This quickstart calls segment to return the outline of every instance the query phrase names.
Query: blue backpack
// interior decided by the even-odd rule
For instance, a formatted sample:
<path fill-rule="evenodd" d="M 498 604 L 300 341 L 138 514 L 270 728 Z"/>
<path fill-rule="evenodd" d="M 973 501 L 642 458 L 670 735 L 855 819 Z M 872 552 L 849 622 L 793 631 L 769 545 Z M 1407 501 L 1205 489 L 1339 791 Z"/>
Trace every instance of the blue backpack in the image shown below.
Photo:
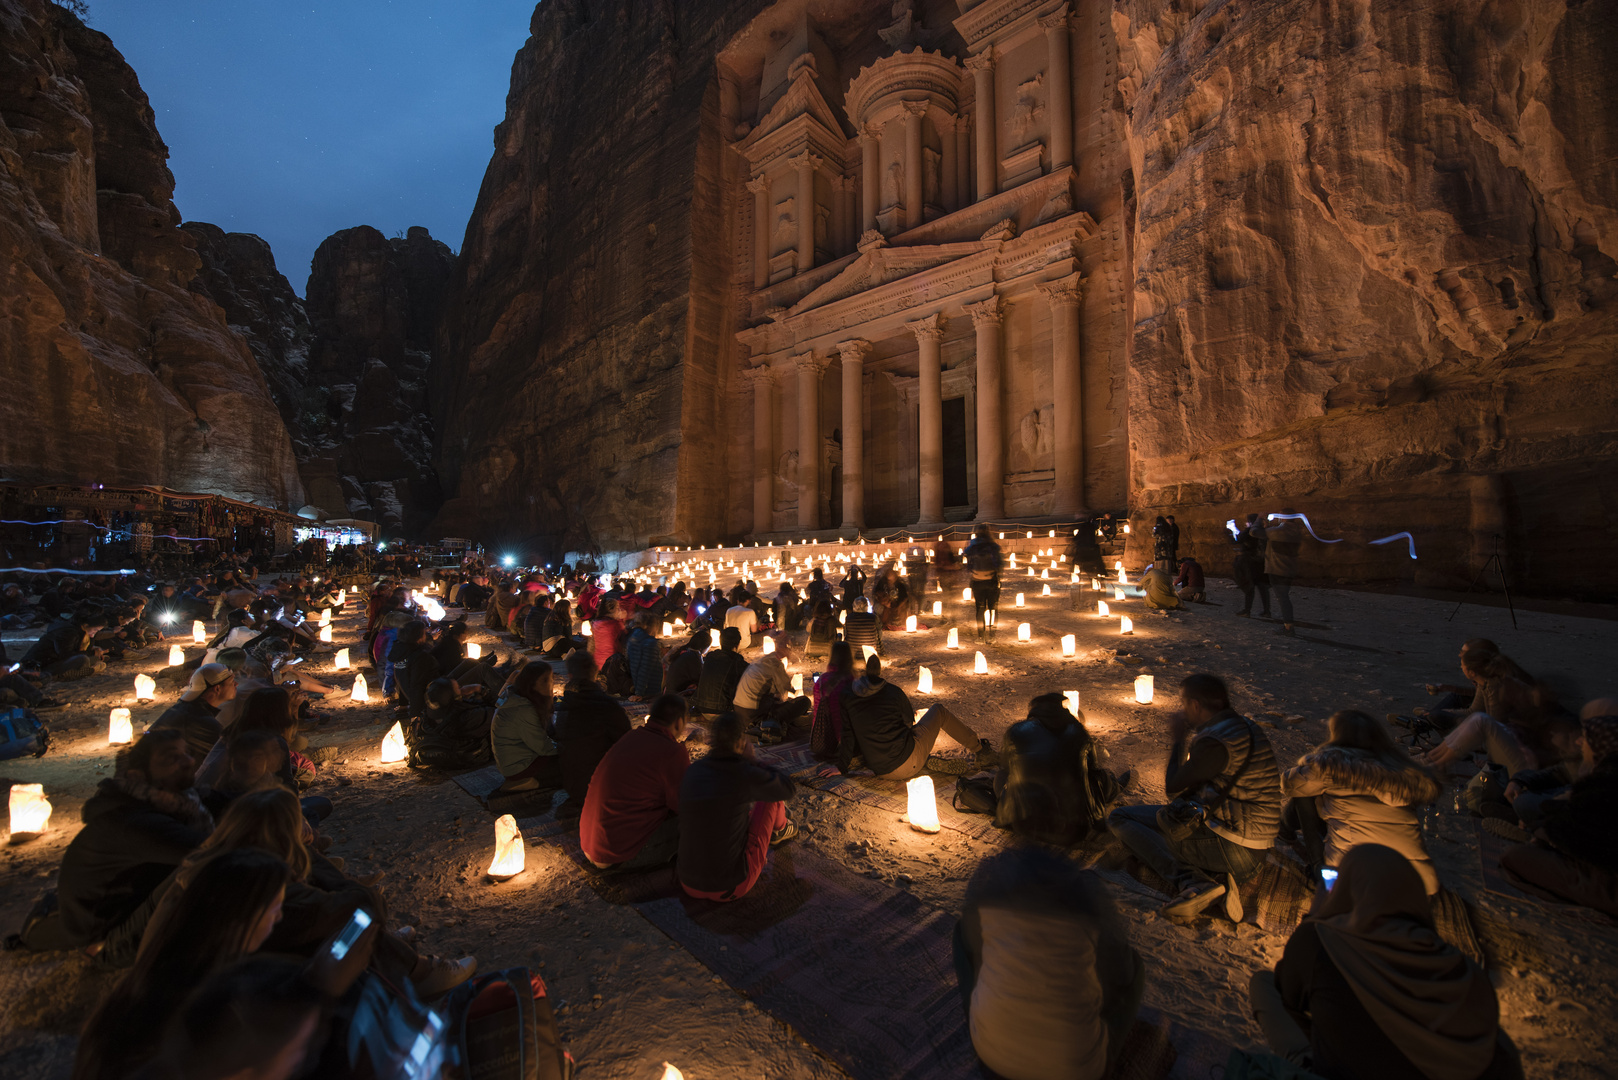
<path fill-rule="evenodd" d="M 47 752 L 49 745 L 49 730 L 31 711 L 20 707 L 0 708 L 0 761 L 29 755 L 40 757 Z"/>

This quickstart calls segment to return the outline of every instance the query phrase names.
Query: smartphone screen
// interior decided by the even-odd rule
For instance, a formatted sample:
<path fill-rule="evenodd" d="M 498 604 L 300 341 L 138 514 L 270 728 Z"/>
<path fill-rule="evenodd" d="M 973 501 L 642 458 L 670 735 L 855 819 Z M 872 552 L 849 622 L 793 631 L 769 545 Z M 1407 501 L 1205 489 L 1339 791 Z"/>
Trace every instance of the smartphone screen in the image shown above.
<path fill-rule="evenodd" d="M 1338 878 L 1338 870 L 1331 868 L 1322 868 L 1321 873 L 1322 881 L 1327 891 L 1331 891 L 1335 885 Z"/>
<path fill-rule="evenodd" d="M 362 909 L 356 909 L 351 918 L 331 946 L 330 953 L 333 960 L 342 960 L 372 921 L 372 917 Z"/>

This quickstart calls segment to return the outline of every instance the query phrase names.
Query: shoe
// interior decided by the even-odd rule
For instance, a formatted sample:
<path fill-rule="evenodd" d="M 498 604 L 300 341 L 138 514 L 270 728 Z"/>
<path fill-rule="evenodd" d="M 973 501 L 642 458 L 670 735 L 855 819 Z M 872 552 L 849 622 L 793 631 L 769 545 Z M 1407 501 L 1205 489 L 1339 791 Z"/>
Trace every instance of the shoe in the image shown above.
<path fill-rule="evenodd" d="M 1275 632 L 1281 636 L 1296 637 L 1295 630 L 1291 624 L 1283 624 L 1282 628 Z"/>
<path fill-rule="evenodd" d="M 1519 843 L 1529 843 L 1532 839 L 1532 835 L 1514 823 L 1497 817 L 1485 817 L 1481 824 L 1483 829 L 1500 838 Z"/>
<path fill-rule="evenodd" d="M 1190 921 L 1227 893 L 1227 886 L 1215 882 L 1207 881 L 1188 887 L 1160 910 L 1164 916 L 1177 921 Z"/>
<path fill-rule="evenodd" d="M 786 825 L 772 833 L 769 846 L 774 847 L 791 840 L 798 835 L 798 830 L 795 824 L 789 821 Z"/>
<path fill-rule="evenodd" d="M 1127 792 L 1132 788 L 1136 778 L 1134 769 L 1125 769 L 1117 778 L 1117 783 L 1120 795 Z"/>
<path fill-rule="evenodd" d="M 316 852 L 323 853 L 330 849 L 333 844 L 333 839 L 328 835 L 322 834 L 317 836 L 311 846 Z"/>
<path fill-rule="evenodd" d="M 1238 617 L 1251 617 L 1251 612 L 1246 610 L 1242 611 L 1235 613 Z"/>
<path fill-rule="evenodd" d="M 986 768 L 997 766 L 1000 762 L 1000 756 L 986 739 L 980 739 L 978 748 L 975 753 L 975 764 L 980 768 Z"/>
<path fill-rule="evenodd" d="M 360 878 L 355 879 L 358 884 L 367 887 L 373 887 L 378 884 L 386 877 L 386 870 L 377 870 L 370 874 Z"/>
<path fill-rule="evenodd" d="M 327 857 L 327 862 L 336 870 L 340 873 L 343 871 L 346 865 L 346 860 L 341 857 Z"/>
<path fill-rule="evenodd" d="M 471 978 L 477 968 L 476 957 L 467 956 L 455 961 L 432 957 L 425 957 L 418 961 L 416 971 L 412 972 L 412 980 L 417 995 L 424 1000 L 436 998 Z"/>
<path fill-rule="evenodd" d="M 1224 910 L 1228 919 L 1234 923 L 1240 923 L 1244 916 L 1244 909 L 1237 884 L 1232 874 L 1225 874 Z"/>
<path fill-rule="evenodd" d="M 491 793 L 491 797 L 508 795 L 531 791 L 537 791 L 540 787 L 539 781 L 532 776 L 519 779 L 506 781 L 499 789 Z"/>
<path fill-rule="evenodd" d="M 406 944 L 411 944 L 415 942 L 417 938 L 417 932 L 413 926 L 403 926 L 396 929 L 394 932 L 395 937 Z"/>
<path fill-rule="evenodd" d="M 59 710 L 66 707 L 68 703 L 49 697 L 44 697 L 30 707 L 34 712 L 42 712 Z"/>

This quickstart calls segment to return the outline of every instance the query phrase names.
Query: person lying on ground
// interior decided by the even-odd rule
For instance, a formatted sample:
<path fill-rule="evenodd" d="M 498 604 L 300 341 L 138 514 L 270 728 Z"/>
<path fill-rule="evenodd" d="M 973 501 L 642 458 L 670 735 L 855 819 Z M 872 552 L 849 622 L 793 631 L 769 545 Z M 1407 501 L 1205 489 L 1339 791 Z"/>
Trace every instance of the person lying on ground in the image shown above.
<path fill-rule="evenodd" d="M 694 711 L 707 716 L 715 716 L 733 710 L 737 686 L 749 663 L 740 653 L 741 633 L 737 627 L 725 627 L 719 634 L 719 648 L 708 653 L 703 660 L 702 672 L 693 701 Z"/>
<path fill-rule="evenodd" d="M 592 657 L 582 650 L 570 654 L 565 662 L 568 679 L 562 696 L 556 704 L 550 733 L 557 745 L 563 785 L 569 797 L 556 812 L 562 817 L 577 816 L 582 811 L 595 770 L 609 748 L 631 730 L 629 719 L 620 703 L 605 691 L 597 680 L 598 671 Z"/>
<path fill-rule="evenodd" d="M 982 860 L 967 887 L 962 915 L 953 935 L 955 967 L 974 1049 L 982 1063 L 1004 1080 L 1098 1080 L 1117 1063 L 1145 991 L 1145 965 L 1133 947 L 1108 893 L 1095 874 L 1044 848 L 1026 844 Z"/>
<path fill-rule="evenodd" d="M 80 812 L 85 825 L 67 846 L 58 879 L 55 910 L 33 912 L 21 933 L 21 944 L 34 951 L 86 947 L 102 942 L 121 923 L 131 916 L 182 860 L 204 841 L 215 825 L 194 787 L 195 764 L 178 729 L 166 729 L 147 733 L 119 757 L 114 776 L 101 781 Z"/>
<path fill-rule="evenodd" d="M 1498 998 L 1484 970 L 1437 934 L 1427 891 L 1405 855 L 1378 844 L 1361 844 L 1344 855 L 1336 883 L 1293 934 L 1275 971 L 1257 969 L 1250 978 L 1250 1007 L 1272 1050 L 1292 1063 L 1324 1077 L 1346 1080 L 1520 1080 L 1523 1073 L 1514 1048 L 1500 1028 Z"/>
<path fill-rule="evenodd" d="M 792 839 L 798 832 L 786 815 L 785 802 L 794 795 L 794 781 L 785 771 L 758 762 L 740 717 L 731 711 L 716 718 L 709 728 L 709 753 L 690 765 L 681 780 L 679 803 L 680 835 L 676 870 L 683 890 L 692 897 L 728 902 L 744 897 L 755 886 L 767 862 L 769 848 Z"/>
<path fill-rule="evenodd" d="M 1031 699 L 1026 718 L 1008 728 L 1000 753 L 1001 766 L 994 779 L 997 802 L 994 824 L 1023 838 L 1064 847 L 1076 845 L 1104 828 L 1109 808 L 1115 803 L 1129 779 L 1127 772 L 1121 780 L 1099 765 L 1097 746 L 1082 719 L 1069 712 L 1060 693 L 1048 693 Z"/>
<path fill-rule="evenodd" d="M 1418 810 L 1437 799 L 1442 786 L 1432 770 L 1416 761 L 1395 741 L 1387 727 L 1361 711 L 1347 710 L 1335 713 L 1328 719 L 1328 740 L 1304 756 L 1281 776 L 1281 792 L 1290 799 L 1283 813 L 1283 837 L 1298 835 L 1312 881 L 1319 885 L 1322 869 L 1339 866 L 1349 849 L 1365 843 L 1379 844 L 1403 855 L 1417 871 L 1429 896 L 1439 891 L 1439 877 L 1424 844 Z"/>
<path fill-rule="evenodd" d="M 105 628 L 105 616 L 98 610 L 87 606 L 80 608 L 66 620 L 47 629 L 24 654 L 20 662 L 23 669 L 39 671 L 55 680 L 68 681 L 102 673 L 107 669 L 103 651 L 93 645 L 94 638 Z"/>
<path fill-rule="evenodd" d="M 580 822 L 580 844 L 585 855 L 596 868 L 629 870 L 658 866 L 668 863 L 679 850 L 680 787 L 691 758 L 683 742 L 688 722 L 688 707 L 683 697 L 666 693 L 653 701 L 646 725 L 625 734 L 607 750 L 590 783 Z"/>
<path fill-rule="evenodd" d="M 181 694 L 178 702 L 165 711 L 152 725 L 153 730 L 170 728 L 180 731 L 185 738 L 189 752 L 196 761 L 204 760 L 221 736 L 223 730 L 217 717 L 223 704 L 237 696 L 236 673 L 221 663 L 201 665 L 193 675 L 187 687 Z"/>
<path fill-rule="evenodd" d="M 1501 856 L 1500 865 L 1514 885 L 1537 896 L 1583 905 L 1618 919 L 1618 832 L 1612 828 L 1618 817 L 1618 698 L 1592 700 L 1581 712 L 1583 760 L 1580 777 L 1564 791 L 1540 803 L 1538 810 L 1541 822 L 1532 842 L 1515 845 Z"/>
<path fill-rule="evenodd" d="M 1176 800 L 1172 804 L 1125 806 L 1112 810 L 1107 827 L 1126 847 L 1165 880 L 1176 894 L 1162 910 L 1172 920 L 1189 920 L 1223 897 L 1226 917 L 1238 923 L 1244 914 L 1237 886 L 1255 874 L 1277 834 L 1281 813 L 1280 773 L 1269 740 L 1260 727 L 1232 708 L 1224 681 L 1210 674 L 1195 674 L 1181 681 L 1180 708 L 1167 719 L 1172 743 L 1165 770 L 1164 791 Z"/>
<path fill-rule="evenodd" d="M 947 733 L 957 744 L 973 753 L 976 765 L 982 769 L 999 762 L 994 748 L 942 704 L 935 704 L 917 721 L 906 693 L 896 684 L 883 680 L 881 659 L 873 656 L 865 662 L 863 675 L 851 683 L 840 699 L 845 722 L 838 754 L 837 768 L 845 775 L 857 767 L 857 758 L 880 779 L 908 780 L 921 774 L 940 733 Z"/>

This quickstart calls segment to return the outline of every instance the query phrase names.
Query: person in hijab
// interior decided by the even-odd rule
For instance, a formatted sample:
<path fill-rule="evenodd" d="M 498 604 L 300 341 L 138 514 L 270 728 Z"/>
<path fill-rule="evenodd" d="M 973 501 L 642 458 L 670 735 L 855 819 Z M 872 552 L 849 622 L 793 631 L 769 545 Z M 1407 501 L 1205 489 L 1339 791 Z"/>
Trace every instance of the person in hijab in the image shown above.
<path fill-rule="evenodd" d="M 1499 1001 L 1483 969 L 1437 934 L 1423 880 L 1405 856 L 1383 845 L 1365 844 L 1352 848 L 1342 860 L 1335 883 L 1291 937 L 1275 971 L 1256 970 L 1250 985 L 1252 1010 L 1274 1052 L 1328 1080 L 1519 1080 L 1523 1073 L 1514 1048 L 1499 1027 Z"/>

